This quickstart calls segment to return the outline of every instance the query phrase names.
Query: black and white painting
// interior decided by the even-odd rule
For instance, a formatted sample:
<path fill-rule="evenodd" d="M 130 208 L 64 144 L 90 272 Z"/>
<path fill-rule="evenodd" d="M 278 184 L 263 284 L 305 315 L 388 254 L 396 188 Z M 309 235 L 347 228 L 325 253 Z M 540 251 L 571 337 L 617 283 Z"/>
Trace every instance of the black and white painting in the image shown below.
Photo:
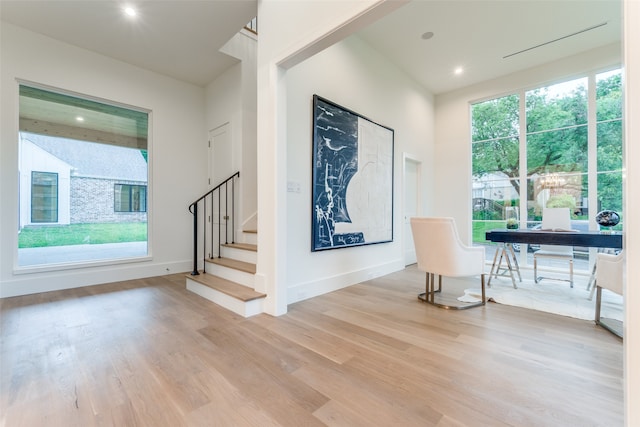
<path fill-rule="evenodd" d="M 315 251 L 361 245 L 393 241 L 393 155 L 394 131 L 370 120 L 321 97 L 313 95 L 313 175 L 312 250 Z"/>

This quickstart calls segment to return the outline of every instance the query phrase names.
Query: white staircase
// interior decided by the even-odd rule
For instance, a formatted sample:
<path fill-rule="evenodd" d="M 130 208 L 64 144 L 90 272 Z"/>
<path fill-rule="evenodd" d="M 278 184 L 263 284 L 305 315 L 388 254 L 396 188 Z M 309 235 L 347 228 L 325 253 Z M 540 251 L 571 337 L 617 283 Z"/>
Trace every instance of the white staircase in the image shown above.
<path fill-rule="evenodd" d="M 199 275 L 186 275 L 186 281 L 187 289 L 211 301 L 244 317 L 249 317 L 263 312 L 263 305 L 266 295 L 255 291 L 254 285 L 257 255 L 256 235 L 255 231 L 244 231 L 242 240 L 248 243 L 223 244 L 221 251 L 221 258 L 214 258 L 205 260 L 205 274 L 201 270 Z"/>

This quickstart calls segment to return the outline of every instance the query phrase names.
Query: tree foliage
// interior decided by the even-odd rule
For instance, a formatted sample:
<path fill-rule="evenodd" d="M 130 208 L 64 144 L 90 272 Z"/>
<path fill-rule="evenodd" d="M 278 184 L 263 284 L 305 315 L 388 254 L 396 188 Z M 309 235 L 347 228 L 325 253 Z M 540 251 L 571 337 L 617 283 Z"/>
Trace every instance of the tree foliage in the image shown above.
<path fill-rule="evenodd" d="M 559 94 L 554 92 L 552 87 L 541 88 L 527 92 L 525 101 L 527 144 L 527 176 L 532 177 L 561 172 L 584 174 L 583 185 L 586 192 L 586 174 L 588 170 L 588 95 L 585 77 L 571 91 Z M 518 180 L 520 172 L 519 135 L 520 124 L 518 95 L 511 95 L 472 105 L 472 174 L 477 180 L 490 175 L 502 176 L 511 179 L 516 191 L 521 194 Z M 621 174 L 622 162 L 622 100 L 621 73 L 615 73 L 598 80 L 596 87 L 597 121 L 597 165 L 590 165 L 598 170 L 598 199 L 602 208 L 621 210 L 622 200 Z"/>

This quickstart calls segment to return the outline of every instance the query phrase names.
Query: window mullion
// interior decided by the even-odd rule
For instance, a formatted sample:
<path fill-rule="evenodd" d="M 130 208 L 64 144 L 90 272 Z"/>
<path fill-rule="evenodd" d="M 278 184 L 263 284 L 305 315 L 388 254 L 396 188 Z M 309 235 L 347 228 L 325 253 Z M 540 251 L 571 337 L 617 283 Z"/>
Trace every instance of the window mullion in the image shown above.
<path fill-rule="evenodd" d="M 597 174 L 598 170 L 597 163 L 597 101 L 597 86 L 595 73 L 588 74 L 587 97 L 588 131 L 587 137 L 588 157 L 587 179 L 588 185 L 587 198 L 588 196 L 589 229 L 598 229 L 599 227 L 595 221 L 595 213 L 598 212 L 598 191 Z M 595 262 L 596 248 L 590 248 L 589 261 L 589 269 L 592 269 Z"/>
<path fill-rule="evenodd" d="M 589 229 L 598 229 L 595 219 L 595 213 L 598 212 L 598 199 L 597 195 L 598 191 L 597 176 L 598 169 L 597 164 L 597 111 L 596 98 L 597 94 L 596 85 L 596 74 L 590 73 L 588 77 L 588 104 L 587 108 L 588 118 L 588 134 L 587 138 L 588 154 L 588 174 L 587 178 L 588 182 L 588 199 L 589 225 Z"/>
<path fill-rule="evenodd" d="M 528 217 L 527 208 L 528 203 L 527 184 L 527 154 L 526 111 L 526 93 L 524 90 L 520 90 L 518 94 L 519 98 L 519 167 L 520 203 L 520 227 L 527 228 L 526 222 Z M 526 251 L 522 251 L 526 255 Z"/>

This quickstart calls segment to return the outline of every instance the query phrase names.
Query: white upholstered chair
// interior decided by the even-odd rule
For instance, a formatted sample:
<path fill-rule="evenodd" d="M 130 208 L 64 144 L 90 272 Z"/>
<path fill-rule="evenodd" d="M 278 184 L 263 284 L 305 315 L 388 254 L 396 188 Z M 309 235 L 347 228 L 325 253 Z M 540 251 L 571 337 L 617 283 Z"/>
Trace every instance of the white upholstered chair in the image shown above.
<path fill-rule="evenodd" d="M 485 247 L 474 247 L 463 244 L 458 235 L 453 218 L 431 217 L 415 217 L 410 219 L 412 232 L 416 253 L 418 269 L 426 273 L 426 286 L 425 293 L 419 295 L 419 298 L 430 304 L 447 309 L 464 309 L 484 305 L 486 301 L 485 294 L 485 279 L 484 275 L 485 255 Z M 435 302 L 435 293 L 442 291 L 442 276 L 453 277 L 463 277 L 480 275 L 482 301 L 457 305 L 447 305 Z M 438 276 L 438 290 L 435 289 L 435 280 Z"/>
<path fill-rule="evenodd" d="M 602 289 L 606 289 L 619 295 L 623 295 L 624 275 L 624 264 L 625 260 L 624 249 L 617 254 L 598 253 L 596 260 L 596 277 L 595 281 L 596 293 L 595 322 L 599 325 L 621 337 L 622 333 L 605 322 L 602 322 L 601 315 Z"/>
<path fill-rule="evenodd" d="M 569 281 L 572 288 L 573 286 L 573 261 L 574 259 L 572 246 L 549 245 L 540 245 L 540 249 L 534 253 L 534 280 L 536 284 L 543 279 L 552 279 Z M 569 208 L 544 208 L 542 218 L 542 230 L 550 230 L 557 231 L 561 230 L 570 231 L 571 227 L 570 213 Z M 569 264 L 569 280 L 560 278 L 544 277 L 538 275 L 538 261 L 543 258 L 548 258 L 566 260 Z"/>

